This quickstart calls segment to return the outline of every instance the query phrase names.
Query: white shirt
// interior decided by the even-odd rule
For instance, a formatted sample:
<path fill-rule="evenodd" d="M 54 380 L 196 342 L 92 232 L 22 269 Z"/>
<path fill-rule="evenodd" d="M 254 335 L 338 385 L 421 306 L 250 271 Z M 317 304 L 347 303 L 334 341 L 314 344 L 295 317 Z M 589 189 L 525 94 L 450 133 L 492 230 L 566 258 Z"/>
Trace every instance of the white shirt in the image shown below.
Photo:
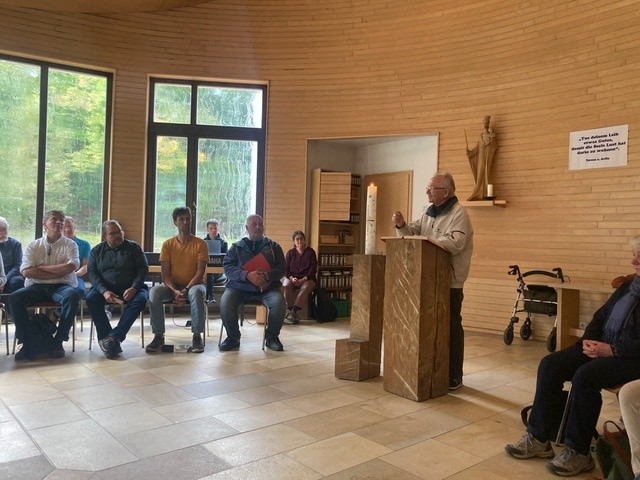
<path fill-rule="evenodd" d="M 77 288 L 77 278 L 75 272 L 80 266 L 78 248 L 76 244 L 72 239 L 62 236 L 55 243 L 49 243 L 47 236 L 42 237 L 29 242 L 24 252 L 22 262 L 20 269 L 21 272 L 30 267 L 39 267 L 45 265 L 54 265 L 66 263 L 73 263 L 75 267 L 73 272 L 56 278 L 48 279 L 41 279 L 25 278 L 25 286 L 29 286 L 35 283 L 40 284 L 66 284 Z"/>

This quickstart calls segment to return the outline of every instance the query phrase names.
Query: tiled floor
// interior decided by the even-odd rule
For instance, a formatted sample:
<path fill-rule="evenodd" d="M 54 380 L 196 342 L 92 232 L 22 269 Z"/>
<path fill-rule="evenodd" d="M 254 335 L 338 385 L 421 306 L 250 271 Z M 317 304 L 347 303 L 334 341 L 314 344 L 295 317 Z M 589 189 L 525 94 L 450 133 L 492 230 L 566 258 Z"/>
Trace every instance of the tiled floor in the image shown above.
<path fill-rule="evenodd" d="M 504 445 L 521 436 L 520 409 L 532 400 L 537 362 L 546 351 L 544 343 L 515 339 L 513 346 L 504 346 L 501 337 L 467 332 L 464 387 L 452 394 L 418 404 L 383 391 L 381 378 L 359 383 L 334 378 L 334 340 L 348 336 L 347 319 L 323 325 L 308 321 L 283 327 L 284 352 L 261 351 L 261 327 L 244 324 L 241 351 L 222 353 L 216 348 L 219 320 L 213 321 L 204 354 L 181 353 L 146 355 L 140 345 L 137 325 L 132 328 L 121 359 L 107 360 L 94 342 L 94 350 L 88 351 L 89 329 L 79 332 L 76 351 L 59 360 L 18 363 L 10 356 L 0 358 L 0 479 L 44 479 L 174 480 L 179 479 L 402 479 L 495 479 L 558 478 L 546 472 L 544 459 L 517 461 L 504 454 Z M 168 319 L 167 343 L 189 343 L 190 332 Z M 606 392 L 602 418 L 619 418 L 616 398 Z M 576 478 L 593 478 L 597 471 Z"/>

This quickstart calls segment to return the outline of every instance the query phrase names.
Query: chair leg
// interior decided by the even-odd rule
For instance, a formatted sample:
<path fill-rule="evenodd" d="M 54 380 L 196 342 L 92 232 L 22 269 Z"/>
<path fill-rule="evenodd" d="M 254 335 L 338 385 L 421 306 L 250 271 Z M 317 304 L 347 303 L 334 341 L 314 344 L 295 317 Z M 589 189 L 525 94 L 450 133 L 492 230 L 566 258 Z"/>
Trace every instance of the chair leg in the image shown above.
<path fill-rule="evenodd" d="M 5 329 L 5 336 L 6 354 L 9 355 L 9 346 L 8 325 L 9 321 L 7 313 L 4 307 L 0 307 L 0 322 L 4 323 Z"/>
<path fill-rule="evenodd" d="M 570 385 L 564 410 L 562 416 L 560 424 L 558 430 L 555 442 L 556 446 L 561 445 L 564 440 L 565 431 L 569 413 L 570 406 L 571 392 L 571 385 Z"/>
<path fill-rule="evenodd" d="M 93 332 L 94 326 L 93 321 L 91 321 L 90 330 L 89 346 L 88 349 L 91 350 L 92 348 Z"/>
<path fill-rule="evenodd" d="M 263 352 L 265 350 L 266 342 L 266 333 L 268 325 L 269 319 L 269 315 L 270 311 L 269 307 L 265 305 L 266 312 L 266 316 L 264 324 L 263 335 L 262 348 Z"/>
<path fill-rule="evenodd" d="M 140 319 L 141 339 L 141 345 L 143 349 L 144 347 L 144 308 L 140 313 Z"/>

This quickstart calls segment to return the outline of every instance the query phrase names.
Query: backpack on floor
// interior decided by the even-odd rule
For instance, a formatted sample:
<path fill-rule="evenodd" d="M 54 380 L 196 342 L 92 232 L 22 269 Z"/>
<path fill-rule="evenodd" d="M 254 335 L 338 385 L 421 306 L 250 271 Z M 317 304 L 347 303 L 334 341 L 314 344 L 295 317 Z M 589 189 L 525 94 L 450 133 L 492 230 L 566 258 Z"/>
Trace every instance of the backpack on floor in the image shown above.
<path fill-rule="evenodd" d="M 28 342 L 26 346 L 29 350 L 30 354 L 34 356 L 47 353 L 54 347 L 54 335 L 57 329 L 56 325 L 52 323 L 46 315 L 41 313 L 33 315 L 29 320 L 26 326 L 26 329 Z"/>
<path fill-rule="evenodd" d="M 321 323 L 333 321 L 337 318 L 337 309 L 331 300 L 326 290 L 322 288 L 317 288 L 311 293 L 310 300 L 311 309 L 310 314 L 318 323 Z"/>

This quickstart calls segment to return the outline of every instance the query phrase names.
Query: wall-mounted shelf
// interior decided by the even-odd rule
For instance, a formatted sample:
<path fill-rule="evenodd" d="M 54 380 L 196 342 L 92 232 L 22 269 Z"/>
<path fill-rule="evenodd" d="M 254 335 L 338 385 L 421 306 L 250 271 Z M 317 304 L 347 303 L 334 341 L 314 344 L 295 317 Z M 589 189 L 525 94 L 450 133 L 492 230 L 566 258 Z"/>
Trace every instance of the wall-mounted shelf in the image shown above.
<path fill-rule="evenodd" d="M 478 200 L 466 201 L 460 202 L 462 206 L 467 207 L 501 207 L 503 208 L 507 206 L 507 200 L 499 200 L 493 199 L 495 200 Z"/>

